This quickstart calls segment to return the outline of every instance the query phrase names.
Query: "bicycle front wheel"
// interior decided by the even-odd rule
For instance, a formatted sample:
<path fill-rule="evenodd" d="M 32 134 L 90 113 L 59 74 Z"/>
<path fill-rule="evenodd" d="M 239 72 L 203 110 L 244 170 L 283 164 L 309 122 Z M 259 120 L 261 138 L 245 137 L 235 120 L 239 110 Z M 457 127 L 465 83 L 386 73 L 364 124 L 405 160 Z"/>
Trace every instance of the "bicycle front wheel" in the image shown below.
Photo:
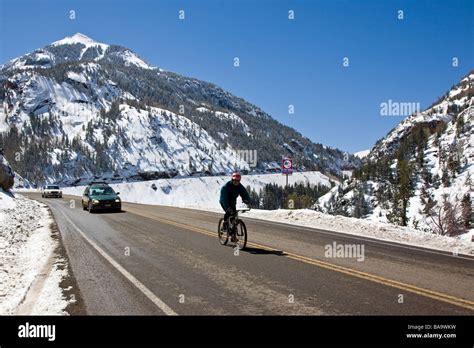
<path fill-rule="evenodd" d="M 223 224 L 224 220 L 222 217 L 219 221 L 218 226 L 218 237 L 219 241 L 222 245 L 226 245 L 228 242 L 229 237 L 227 231 L 225 230 L 223 230 Z"/>
<path fill-rule="evenodd" d="M 242 220 L 239 220 L 236 225 L 236 236 L 235 234 L 236 239 L 236 243 L 237 247 L 241 250 L 245 248 L 246 247 L 247 239 L 247 231 L 246 226 Z"/>

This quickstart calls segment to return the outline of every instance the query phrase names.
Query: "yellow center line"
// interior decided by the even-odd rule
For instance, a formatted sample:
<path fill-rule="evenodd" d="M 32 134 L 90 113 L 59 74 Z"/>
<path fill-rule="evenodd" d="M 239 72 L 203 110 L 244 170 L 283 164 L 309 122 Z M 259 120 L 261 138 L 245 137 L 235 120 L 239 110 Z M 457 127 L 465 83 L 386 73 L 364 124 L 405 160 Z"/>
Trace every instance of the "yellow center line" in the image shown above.
<path fill-rule="evenodd" d="M 396 288 L 444 302 L 448 303 L 474 311 L 474 302 L 442 293 L 419 287 L 409 284 L 389 279 L 353 269 L 333 264 L 292 253 L 283 251 L 264 245 L 252 242 L 247 242 L 247 245 L 260 248 L 267 251 L 281 251 L 283 256 L 295 260 L 327 269 L 335 271 L 384 285 Z M 135 214 L 181 228 L 216 238 L 218 233 L 204 229 L 188 225 L 164 218 L 151 213 L 146 213 L 128 206 L 126 210 Z"/>

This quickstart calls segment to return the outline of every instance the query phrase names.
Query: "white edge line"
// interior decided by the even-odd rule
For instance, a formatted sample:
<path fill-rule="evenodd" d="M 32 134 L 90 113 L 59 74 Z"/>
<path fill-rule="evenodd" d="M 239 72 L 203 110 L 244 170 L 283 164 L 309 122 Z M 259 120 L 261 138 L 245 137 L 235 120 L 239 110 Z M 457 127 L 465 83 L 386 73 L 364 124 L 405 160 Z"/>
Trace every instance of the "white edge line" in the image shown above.
<path fill-rule="evenodd" d="M 68 216 L 61 211 L 61 213 L 65 218 L 81 235 L 88 243 L 114 267 L 124 276 L 136 287 L 149 299 L 161 310 L 167 315 L 179 315 L 174 311 L 159 298 L 150 290 L 130 273 L 124 268 L 119 264 L 102 249 L 89 238 L 74 224 Z"/>

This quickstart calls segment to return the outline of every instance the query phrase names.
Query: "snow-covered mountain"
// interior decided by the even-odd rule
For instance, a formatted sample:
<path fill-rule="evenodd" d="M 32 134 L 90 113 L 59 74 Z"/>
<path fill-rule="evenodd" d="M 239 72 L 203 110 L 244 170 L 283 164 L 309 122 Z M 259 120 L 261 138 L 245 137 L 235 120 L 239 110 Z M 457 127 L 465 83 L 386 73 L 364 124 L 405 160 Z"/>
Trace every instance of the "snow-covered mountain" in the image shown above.
<path fill-rule="evenodd" d="M 365 158 L 370 152 L 370 150 L 361 150 L 363 151 L 359 151 L 355 153 L 354 152 L 354 156 L 355 156 L 361 159 Z"/>
<path fill-rule="evenodd" d="M 387 154 L 392 153 L 398 149 L 400 142 L 418 126 L 425 125 L 433 129 L 440 124 L 446 124 L 455 119 L 456 121 L 459 114 L 473 104 L 472 100 L 474 93 L 474 71 L 472 71 L 434 103 L 427 109 L 423 112 L 410 115 L 389 132 L 387 136 L 379 140 L 369 154 L 370 159 L 376 159 Z"/>
<path fill-rule="evenodd" d="M 326 212 L 399 224 L 443 234 L 454 235 L 464 232 L 472 228 L 472 216 L 474 169 L 474 70 L 465 77 L 429 108 L 424 111 L 407 117 L 382 139 L 378 141 L 365 158 L 364 165 L 353 172 L 352 178 L 334 187 L 330 192 L 319 199 L 317 209 Z"/>
<path fill-rule="evenodd" d="M 186 77 L 151 66 L 128 48 L 96 42 L 87 36 L 78 33 L 15 59 L 0 67 L 0 144 L 4 144 L 6 157 L 21 156 L 21 160 L 14 163 L 15 170 L 27 180 L 41 182 L 77 183 L 81 178 L 97 177 L 143 179 L 185 175 L 198 172 L 226 173 L 236 168 L 244 169 L 277 170 L 282 156 L 291 156 L 300 170 L 316 170 L 340 176 L 343 169 L 354 169 L 361 160 L 342 151 L 314 143 L 294 130 L 281 124 L 257 107 L 210 83 Z"/>
<path fill-rule="evenodd" d="M 37 49 L 34 51 L 12 60 L 1 68 L 3 69 L 12 70 L 16 69 L 25 70 L 37 68 L 50 68 L 59 64 L 83 60 L 84 61 L 121 63 L 127 66 L 134 66 L 147 69 L 153 68 L 145 62 L 130 50 L 119 46 L 106 44 L 97 42 L 79 32 L 74 35 L 54 42 L 50 45 L 44 48 Z"/>

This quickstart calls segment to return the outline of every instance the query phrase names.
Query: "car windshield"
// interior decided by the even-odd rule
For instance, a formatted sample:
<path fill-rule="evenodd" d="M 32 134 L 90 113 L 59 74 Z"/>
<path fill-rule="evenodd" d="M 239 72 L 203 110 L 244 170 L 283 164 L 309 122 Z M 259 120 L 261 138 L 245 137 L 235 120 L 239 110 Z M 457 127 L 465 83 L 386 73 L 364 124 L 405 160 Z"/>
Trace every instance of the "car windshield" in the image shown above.
<path fill-rule="evenodd" d="M 57 186 L 47 186 L 47 189 L 58 190 L 59 190 L 59 187 Z"/>
<path fill-rule="evenodd" d="M 113 194 L 115 193 L 113 189 L 110 187 L 93 187 L 95 188 L 91 188 L 91 195 L 108 195 Z"/>

